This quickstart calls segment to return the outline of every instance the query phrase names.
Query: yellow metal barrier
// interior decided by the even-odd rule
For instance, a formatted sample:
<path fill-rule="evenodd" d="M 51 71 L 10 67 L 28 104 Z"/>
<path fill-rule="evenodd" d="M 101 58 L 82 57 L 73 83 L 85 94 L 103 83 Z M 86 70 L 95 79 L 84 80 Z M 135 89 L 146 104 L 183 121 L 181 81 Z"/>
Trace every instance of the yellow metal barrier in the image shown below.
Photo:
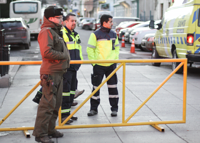
<path fill-rule="evenodd" d="M 166 124 L 185 123 L 186 121 L 186 90 L 187 84 L 186 86 L 187 80 L 187 59 L 136 59 L 132 60 L 110 60 L 88 61 L 71 61 L 70 64 L 82 64 L 103 63 L 121 63 L 100 85 L 79 105 L 63 123 L 61 123 L 61 108 L 59 111 L 59 123 L 57 127 L 56 125 L 56 129 L 63 129 L 82 128 L 86 128 L 107 127 L 127 126 L 146 125 L 150 125 L 154 127 L 160 131 L 164 131 L 164 129 L 158 125 L 161 124 Z M 122 103 L 122 123 L 100 124 L 80 125 L 76 125 L 64 126 L 64 125 L 81 107 L 99 90 L 123 65 L 123 72 Z M 173 71 L 155 90 L 126 120 L 125 117 L 125 83 L 126 63 L 159 63 L 166 62 L 180 62 L 179 66 Z M 182 65 L 183 67 L 183 113 L 182 120 L 164 121 L 158 121 L 140 122 L 128 123 L 128 122 L 149 100 L 177 71 L 181 68 Z M 21 100 L 0 122 L 0 125 L 7 119 L 24 100 L 40 85 L 39 81 Z M 22 61 L 18 62 L 18 61 L 14 62 L 2 61 L 0 65 L 37 65 L 43 63 L 40 61 Z M 18 130 L 24 131 L 25 135 L 27 132 L 27 130 L 32 130 L 35 128 L 33 127 L 16 127 L 12 128 L 0 128 L 0 131 L 20 131 Z"/>

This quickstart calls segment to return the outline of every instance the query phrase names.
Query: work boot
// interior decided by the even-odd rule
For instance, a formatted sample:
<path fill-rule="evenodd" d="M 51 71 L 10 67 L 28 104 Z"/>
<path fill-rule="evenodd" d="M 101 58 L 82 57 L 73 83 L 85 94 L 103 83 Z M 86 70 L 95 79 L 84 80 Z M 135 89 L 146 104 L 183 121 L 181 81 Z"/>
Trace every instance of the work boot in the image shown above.
<path fill-rule="evenodd" d="M 73 120 L 77 120 L 79 118 L 77 117 L 72 116 L 71 119 Z"/>
<path fill-rule="evenodd" d="M 73 121 L 74 120 L 70 119 L 64 124 L 68 124 L 68 125 L 72 123 Z M 68 117 L 65 117 L 61 119 L 61 123 L 62 122 Z"/>
<path fill-rule="evenodd" d="M 51 134 L 49 134 L 47 135 L 53 138 L 58 138 L 63 137 L 63 133 L 60 132 L 56 130 L 55 133 Z"/>
<path fill-rule="evenodd" d="M 79 103 L 76 102 L 73 102 L 71 105 L 71 106 L 75 106 Z"/>
<path fill-rule="evenodd" d="M 85 90 L 83 90 L 79 91 L 78 88 L 75 92 L 75 94 L 74 99 L 75 99 L 79 96 L 84 93 Z"/>
<path fill-rule="evenodd" d="M 98 112 L 94 110 L 90 110 L 87 115 L 89 116 L 93 116 L 97 114 Z"/>
<path fill-rule="evenodd" d="M 117 111 L 112 111 L 111 116 L 113 117 L 117 116 Z"/>
<path fill-rule="evenodd" d="M 49 136 L 45 136 L 43 137 L 35 137 L 35 141 L 43 143 L 54 143 L 53 139 L 52 141 L 51 138 Z"/>
<path fill-rule="evenodd" d="M 35 96 L 32 101 L 38 104 L 39 104 L 40 100 L 42 96 L 42 92 L 40 91 L 39 90 Z"/>

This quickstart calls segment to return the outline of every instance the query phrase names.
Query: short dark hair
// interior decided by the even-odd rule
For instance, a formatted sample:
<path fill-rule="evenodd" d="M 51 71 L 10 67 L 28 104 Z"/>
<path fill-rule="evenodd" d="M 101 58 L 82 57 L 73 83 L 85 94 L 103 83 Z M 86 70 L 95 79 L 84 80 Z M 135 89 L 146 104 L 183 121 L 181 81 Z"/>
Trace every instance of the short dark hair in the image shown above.
<path fill-rule="evenodd" d="M 108 22 L 109 20 L 109 18 L 113 18 L 111 15 L 105 14 L 101 16 L 100 21 L 100 22 L 103 27 L 103 22 Z"/>
<path fill-rule="evenodd" d="M 76 16 L 76 15 L 72 13 L 68 13 L 66 17 L 63 17 L 63 21 L 68 20 L 70 16 Z"/>

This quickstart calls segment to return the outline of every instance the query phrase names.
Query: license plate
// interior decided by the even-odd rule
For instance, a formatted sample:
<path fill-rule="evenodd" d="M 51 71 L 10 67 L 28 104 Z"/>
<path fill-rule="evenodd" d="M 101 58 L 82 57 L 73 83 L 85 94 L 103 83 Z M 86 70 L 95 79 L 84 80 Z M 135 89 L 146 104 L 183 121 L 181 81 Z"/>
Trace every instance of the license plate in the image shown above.
<path fill-rule="evenodd" d="M 6 38 L 13 38 L 15 36 L 13 35 L 6 35 Z"/>

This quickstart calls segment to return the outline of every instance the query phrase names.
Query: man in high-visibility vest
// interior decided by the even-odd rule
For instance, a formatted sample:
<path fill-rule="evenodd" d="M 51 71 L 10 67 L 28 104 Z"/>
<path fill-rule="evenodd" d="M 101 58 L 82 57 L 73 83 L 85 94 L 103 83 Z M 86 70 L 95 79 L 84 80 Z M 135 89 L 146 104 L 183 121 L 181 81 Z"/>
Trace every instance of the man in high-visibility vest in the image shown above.
<path fill-rule="evenodd" d="M 81 42 L 79 34 L 75 31 L 74 30 L 76 26 L 76 15 L 70 13 L 63 19 L 64 21 L 64 25 L 65 25 L 62 30 L 62 33 L 64 41 L 65 41 L 70 54 L 71 60 L 83 60 L 82 53 L 82 48 L 80 44 Z M 70 64 L 70 68 L 68 68 L 68 70 L 63 76 L 63 97 L 61 113 L 62 117 L 62 121 L 63 121 L 70 115 L 71 107 L 72 104 L 74 99 L 75 92 L 77 87 L 77 83 L 76 79 L 77 75 L 77 72 L 81 65 L 79 64 Z M 73 122 L 73 120 L 78 120 L 76 119 L 78 118 L 73 116 L 68 122 L 69 123 Z"/>
<path fill-rule="evenodd" d="M 88 59 L 91 60 L 115 60 L 119 59 L 119 44 L 117 36 L 115 32 L 111 30 L 113 24 L 112 20 L 112 16 L 108 15 L 102 15 L 100 19 L 101 27 L 101 28 L 91 34 L 88 43 L 87 49 Z M 100 85 L 104 76 L 104 74 L 107 78 L 111 72 L 116 68 L 116 63 L 101 63 L 95 64 L 94 62 L 93 66 L 92 83 L 93 87 L 93 91 Z M 109 100 L 111 107 L 111 115 L 112 117 L 117 116 L 118 108 L 118 101 L 119 99 L 117 85 L 117 77 L 116 72 L 107 82 L 108 89 L 109 95 Z M 98 112 L 98 106 L 100 103 L 100 91 L 98 91 L 91 97 L 90 101 L 91 105 L 90 110 L 88 114 L 88 116 L 93 116 L 97 114 Z"/>

